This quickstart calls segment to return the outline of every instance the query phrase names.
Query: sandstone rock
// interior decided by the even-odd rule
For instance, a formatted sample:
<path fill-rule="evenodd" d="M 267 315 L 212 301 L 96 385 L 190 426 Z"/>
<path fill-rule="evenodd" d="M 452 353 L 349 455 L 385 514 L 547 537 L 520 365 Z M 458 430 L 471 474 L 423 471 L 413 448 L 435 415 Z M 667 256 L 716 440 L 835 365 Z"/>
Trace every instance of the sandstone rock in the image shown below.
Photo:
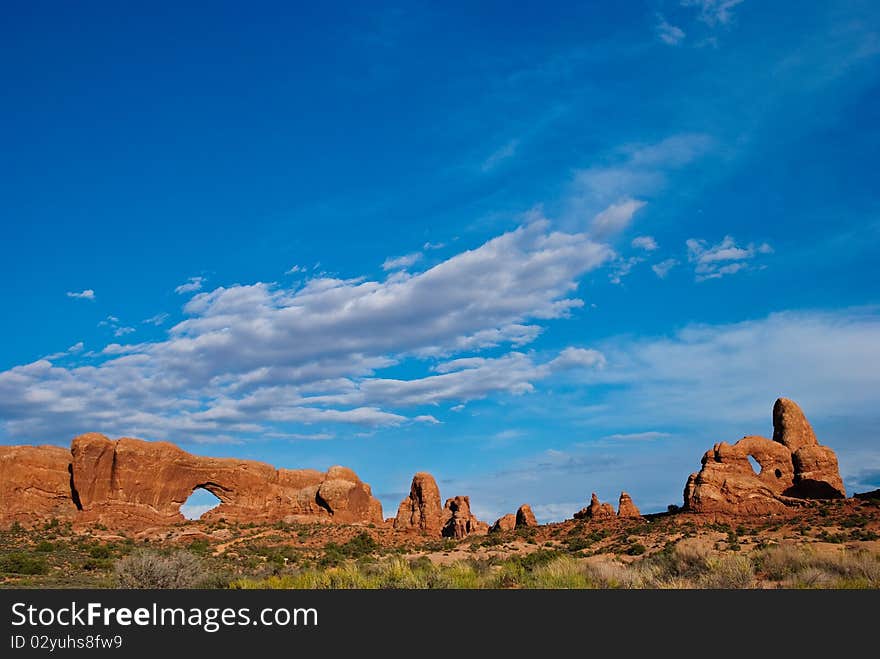
<path fill-rule="evenodd" d="M 834 452 L 830 448 L 819 445 L 813 430 L 798 405 L 788 399 L 778 399 L 773 408 L 774 440 L 757 436 L 748 436 L 732 445 L 722 442 L 717 444 L 703 456 L 701 472 L 690 475 L 684 492 L 685 508 L 694 512 L 704 512 L 738 514 L 767 514 L 781 512 L 801 499 L 843 497 L 845 493 Z M 750 455 L 760 466 L 760 471 L 756 474 L 749 460 Z"/>
<path fill-rule="evenodd" d="M 503 516 L 495 521 L 490 530 L 491 533 L 514 530 L 517 525 L 517 515 L 511 513 Z"/>
<path fill-rule="evenodd" d="M 54 518 L 65 520 L 73 518 L 77 512 L 77 505 L 71 489 L 70 451 L 62 447 L 50 446 L 0 446 L 0 526 L 6 526 L 16 522 L 28 525 Z"/>
<path fill-rule="evenodd" d="M 618 517 L 641 517 L 640 510 L 636 507 L 629 494 L 625 492 L 621 492 L 619 500 L 618 512 L 617 513 Z"/>
<path fill-rule="evenodd" d="M 793 452 L 804 446 L 818 446 L 819 443 L 811 426 L 808 422 L 802 410 L 794 401 L 784 398 L 778 398 L 774 405 L 773 412 L 773 423 L 774 429 L 773 440 L 782 444 Z"/>
<path fill-rule="evenodd" d="M 31 470 L 45 492 L 49 488 L 60 512 L 85 522 L 100 522 L 115 528 L 171 524 L 184 521 L 179 508 L 196 488 L 202 488 L 214 494 L 222 503 L 202 517 L 207 520 L 222 518 L 232 521 L 273 522 L 297 516 L 310 521 L 357 522 L 382 522 L 381 504 L 371 494 L 369 485 L 360 481 L 351 469 L 333 467 L 325 474 L 309 469 L 297 470 L 277 469 L 265 463 L 245 460 L 205 458 L 193 455 L 169 443 L 126 438 L 112 441 L 97 432 L 76 437 L 69 450 L 52 447 L 3 447 L 2 454 L 9 456 L 13 466 L 28 465 L 27 455 L 38 453 L 41 460 L 50 464 L 51 476 L 43 471 Z M 19 478 L 4 477 L 0 491 L 3 508 L 26 507 L 43 515 L 51 514 L 35 503 L 22 504 L 26 495 L 14 491 Z"/>
<path fill-rule="evenodd" d="M 579 519 L 602 519 L 616 516 L 612 505 L 607 503 L 601 503 L 597 497 L 596 493 L 592 493 L 590 505 L 577 513 L 575 513 L 574 518 Z"/>
<path fill-rule="evenodd" d="M 489 528 L 487 524 L 479 520 L 471 513 L 469 496 L 456 496 L 446 500 L 441 518 L 442 522 L 441 536 L 450 538 L 461 539 L 470 535 L 484 535 L 488 533 Z"/>
<path fill-rule="evenodd" d="M 410 494 L 401 502 L 394 523 L 394 529 L 403 531 L 413 530 L 439 536 L 442 527 L 440 498 L 439 489 L 432 475 L 425 472 L 420 472 L 415 474 L 412 480 Z"/>
<path fill-rule="evenodd" d="M 529 504 L 523 504 L 518 508 L 515 519 L 516 523 L 516 528 L 533 527 L 537 527 L 538 523 Z"/>
<path fill-rule="evenodd" d="M 794 495 L 805 498 L 823 499 L 846 498 L 845 488 L 840 474 L 836 454 L 828 447 L 818 445 L 814 446 L 806 445 L 798 449 L 792 454 L 795 474 Z"/>

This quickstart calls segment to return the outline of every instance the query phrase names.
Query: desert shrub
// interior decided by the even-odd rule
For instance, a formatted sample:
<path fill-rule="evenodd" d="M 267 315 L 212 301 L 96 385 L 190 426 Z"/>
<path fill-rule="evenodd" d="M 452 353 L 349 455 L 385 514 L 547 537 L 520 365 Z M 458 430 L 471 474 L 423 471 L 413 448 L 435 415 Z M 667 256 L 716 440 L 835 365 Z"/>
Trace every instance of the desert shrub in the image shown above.
<path fill-rule="evenodd" d="M 210 544 L 208 540 L 204 539 L 196 539 L 191 542 L 188 547 L 188 551 L 192 553 L 204 556 L 210 553 Z"/>
<path fill-rule="evenodd" d="M 206 569 L 201 559 L 190 553 L 183 551 L 178 551 L 166 556 L 152 551 L 140 550 L 117 561 L 114 566 L 114 575 L 117 586 L 121 588 L 150 589 L 172 589 L 205 587 L 209 584 L 216 585 L 216 581 Z"/>
<path fill-rule="evenodd" d="M 528 586 L 532 588 L 561 589 L 584 589 L 594 587 L 582 562 L 568 556 L 558 556 L 552 560 L 536 567 L 533 571 L 528 581 Z"/>
<path fill-rule="evenodd" d="M 348 556 L 353 558 L 357 558 L 371 554 L 378 550 L 379 546 L 375 539 L 368 533 L 364 531 L 341 546 L 342 551 Z"/>
<path fill-rule="evenodd" d="M 802 589 L 825 588 L 831 587 L 834 581 L 834 577 L 824 570 L 817 567 L 808 567 L 800 571 L 787 577 L 783 583 L 783 587 L 794 589 Z"/>
<path fill-rule="evenodd" d="M 480 565 L 470 562 L 458 561 L 442 569 L 436 571 L 436 579 L 433 583 L 433 587 L 455 589 L 478 589 L 484 587 L 483 576 L 485 572 L 481 574 Z"/>
<path fill-rule="evenodd" d="M 633 556 L 645 554 L 646 548 L 643 544 L 638 543 L 634 543 L 627 548 L 626 553 Z"/>
<path fill-rule="evenodd" d="M 47 553 L 55 551 L 56 547 L 54 543 L 44 540 L 36 544 L 34 548 L 34 551 L 43 553 Z"/>
<path fill-rule="evenodd" d="M 606 560 L 604 561 L 591 563 L 586 567 L 591 581 L 597 588 L 616 589 L 622 589 L 643 588 L 653 580 L 654 572 L 646 565 L 625 565 L 616 561 Z"/>
<path fill-rule="evenodd" d="M 744 555 L 713 557 L 707 561 L 708 568 L 707 572 L 703 574 L 699 584 L 703 587 L 717 589 L 739 589 L 754 588 L 756 584 L 754 566 L 751 557 Z"/>
<path fill-rule="evenodd" d="M 89 557 L 96 559 L 108 559 L 112 556 L 112 552 L 110 548 L 104 545 L 96 545 L 89 550 Z"/>
<path fill-rule="evenodd" d="M 764 577 L 771 580 L 782 581 L 799 572 L 811 564 L 811 555 L 807 551 L 788 545 L 781 545 L 768 548 L 757 554 L 756 561 L 758 569 Z"/>
<path fill-rule="evenodd" d="M 708 570 L 708 550 L 700 544 L 692 540 L 682 540 L 675 544 L 667 545 L 664 550 L 644 560 L 643 566 L 651 568 L 654 574 L 654 579 L 665 584 L 673 581 L 690 580 L 696 580 Z"/>
<path fill-rule="evenodd" d="M 35 556 L 24 553 L 15 552 L 0 556 L 0 572 L 25 575 L 41 575 L 48 573 L 48 565 L 46 559 L 41 556 Z"/>

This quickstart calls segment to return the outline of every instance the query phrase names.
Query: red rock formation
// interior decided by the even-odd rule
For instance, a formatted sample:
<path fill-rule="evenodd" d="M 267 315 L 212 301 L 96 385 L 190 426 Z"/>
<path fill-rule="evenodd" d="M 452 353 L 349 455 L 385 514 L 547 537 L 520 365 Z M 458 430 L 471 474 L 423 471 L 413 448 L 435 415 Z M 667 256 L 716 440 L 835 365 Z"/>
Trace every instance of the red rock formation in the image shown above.
<path fill-rule="evenodd" d="M 515 514 L 509 513 L 496 520 L 490 529 L 491 533 L 514 530 L 517 525 L 517 517 Z"/>
<path fill-rule="evenodd" d="M 381 504 L 351 470 L 334 466 L 325 474 L 312 470 L 277 470 L 268 464 L 244 460 L 205 458 L 189 454 L 172 444 L 125 438 L 113 441 L 95 432 L 74 438 L 70 451 L 54 447 L 4 447 L 3 453 L 18 470 L 34 461 L 29 455 L 39 454 L 42 461 L 50 465 L 43 475 L 4 477 L 0 489 L 0 509 L 25 508 L 43 512 L 49 504 L 29 502 L 22 505 L 24 497 L 16 483 L 27 483 L 27 478 L 38 478 L 50 495 L 42 497 L 56 502 L 52 506 L 78 520 L 103 523 L 114 528 L 171 524 L 184 521 L 179 509 L 195 488 L 204 488 L 219 498 L 222 504 L 204 515 L 203 519 L 268 522 L 279 521 L 382 522 Z"/>
<path fill-rule="evenodd" d="M 70 452 L 65 448 L 53 446 L 0 446 L 0 526 L 5 526 L 18 522 L 29 525 L 54 518 L 61 520 L 73 519 L 77 512 L 77 507 L 71 491 Z"/>
<path fill-rule="evenodd" d="M 830 448 L 819 445 L 814 432 L 800 408 L 793 401 L 781 398 L 776 401 L 773 411 L 774 431 L 772 440 L 757 436 L 746 437 L 732 445 L 722 442 L 716 445 L 703 456 L 701 472 L 690 475 L 684 492 L 685 508 L 695 512 L 716 512 L 732 514 L 765 514 L 783 511 L 787 506 L 797 504 L 800 499 L 845 497 L 845 492 L 834 452 Z M 750 455 L 761 466 L 760 472 L 756 474 L 749 461 Z"/>
<path fill-rule="evenodd" d="M 523 504 L 518 509 L 515 517 L 516 523 L 516 528 L 537 527 L 538 523 L 529 504 Z"/>
<path fill-rule="evenodd" d="M 782 444 L 792 452 L 796 451 L 804 446 L 818 446 L 819 443 L 811 426 L 808 422 L 801 408 L 792 400 L 785 398 L 780 398 L 775 401 L 772 414 L 774 431 L 773 436 L 773 441 Z"/>
<path fill-rule="evenodd" d="M 426 472 L 420 472 L 415 474 L 412 480 L 410 494 L 401 502 L 393 525 L 394 529 L 404 531 L 419 531 L 439 536 L 442 527 L 439 489 L 433 476 Z"/>
<path fill-rule="evenodd" d="M 621 492 L 619 502 L 617 517 L 640 517 L 641 515 L 639 510 L 635 505 L 629 494 L 625 492 Z"/>
<path fill-rule="evenodd" d="M 461 539 L 470 535 L 484 535 L 488 533 L 489 528 L 487 524 L 479 520 L 471 513 L 469 496 L 457 496 L 446 500 L 441 518 L 442 524 L 441 536 L 450 538 Z"/>
<path fill-rule="evenodd" d="M 614 517 L 615 513 L 612 505 L 608 503 L 601 503 L 597 497 L 596 493 L 592 493 L 590 505 L 574 514 L 574 519 L 601 519 Z"/>

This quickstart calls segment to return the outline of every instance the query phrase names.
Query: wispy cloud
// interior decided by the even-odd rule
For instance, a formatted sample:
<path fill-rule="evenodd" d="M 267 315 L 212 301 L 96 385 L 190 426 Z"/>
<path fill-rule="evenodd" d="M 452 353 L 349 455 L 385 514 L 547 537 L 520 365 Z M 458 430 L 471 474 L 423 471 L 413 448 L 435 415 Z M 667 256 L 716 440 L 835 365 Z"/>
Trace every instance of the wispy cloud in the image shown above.
<path fill-rule="evenodd" d="M 485 173 L 494 169 L 504 162 L 515 156 L 520 143 L 519 139 L 514 139 L 509 141 L 488 156 L 483 162 L 480 169 Z"/>
<path fill-rule="evenodd" d="M 423 258 L 423 254 L 419 252 L 412 253 L 397 257 L 386 259 L 382 265 L 383 270 L 387 271 L 400 269 L 404 269 L 410 267 Z"/>
<path fill-rule="evenodd" d="M 612 204 L 593 218 L 591 225 L 592 234 L 599 238 L 606 238 L 621 232 L 629 226 L 635 213 L 646 205 L 645 201 L 627 198 Z"/>
<path fill-rule="evenodd" d="M 84 348 L 84 343 L 81 341 L 74 344 L 64 351 L 53 353 L 43 357 L 44 360 L 53 361 L 81 352 Z"/>
<path fill-rule="evenodd" d="M 617 433 L 604 436 L 603 439 L 606 439 L 618 441 L 649 441 L 666 438 L 671 436 L 670 433 L 657 431 L 643 431 L 645 432 L 625 433 Z"/>
<path fill-rule="evenodd" d="M 158 327 L 163 324 L 169 317 L 169 313 L 160 313 L 153 316 L 142 321 L 143 324 L 148 324 L 153 325 Z"/>
<path fill-rule="evenodd" d="M 120 337 L 136 332 L 135 328 L 126 326 L 123 326 L 115 328 L 114 333 L 114 337 Z"/>
<path fill-rule="evenodd" d="M 683 29 L 668 22 L 663 16 L 658 14 L 655 26 L 655 32 L 658 38 L 664 43 L 671 46 L 677 45 L 685 39 L 686 35 Z"/>
<path fill-rule="evenodd" d="M 627 258 L 619 258 L 613 263 L 609 274 L 609 279 L 610 283 L 617 285 L 621 284 L 624 277 L 630 274 L 631 270 L 638 264 L 644 261 L 644 258 L 640 257 L 629 257 Z"/>
<path fill-rule="evenodd" d="M 95 300 L 95 294 L 94 290 L 90 289 L 86 289 L 79 292 L 73 292 L 69 291 L 66 293 L 67 297 L 77 299 Z"/>
<path fill-rule="evenodd" d="M 447 244 L 440 242 L 429 242 L 424 242 L 423 249 L 427 251 L 430 250 L 436 250 L 444 248 Z"/>
<path fill-rule="evenodd" d="M 716 142 L 709 136 L 701 133 L 682 133 L 672 135 L 657 142 L 628 144 L 614 150 L 589 167 L 575 171 L 566 196 L 567 214 L 578 221 L 607 212 L 610 229 L 622 222 L 625 226 L 631 217 L 627 218 L 624 212 L 628 207 L 633 213 L 639 209 L 632 207 L 631 203 L 645 204 L 637 199 L 650 195 L 655 195 L 667 186 L 669 173 L 686 166 L 709 152 Z M 617 214 L 619 222 L 612 221 Z"/>
<path fill-rule="evenodd" d="M 307 268 L 300 265 L 294 265 L 284 273 L 290 275 L 306 272 Z"/>
<path fill-rule="evenodd" d="M 206 280 L 204 277 L 198 276 L 194 277 L 190 277 L 185 283 L 178 286 L 174 289 L 175 293 L 180 294 L 184 294 L 194 292 L 201 290 Z"/>
<path fill-rule="evenodd" d="M 641 249 L 645 251 L 653 251 L 658 249 L 658 245 L 655 239 L 651 236 L 638 236 L 631 241 L 631 246 L 637 249 Z"/>
<path fill-rule="evenodd" d="M 660 279 L 664 279 L 675 266 L 679 264 L 678 260 L 674 258 L 669 258 L 651 266 L 653 271 Z"/>
<path fill-rule="evenodd" d="M 681 6 L 697 8 L 699 12 L 698 19 L 710 26 L 721 25 L 726 25 L 732 22 L 734 18 L 733 10 L 745 0 L 681 0 Z"/>
<path fill-rule="evenodd" d="M 719 278 L 745 270 L 750 266 L 750 262 L 758 255 L 767 255 L 773 253 L 772 247 L 768 243 L 763 243 L 757 246 L 751 243 L 744 247 L 738 246 L 732 236 L 725 236 L 721 242 L 710 246 L 705 240 L 691 239 L 686 241 L 689 262 L 695 265 L 694 271 L 697 281 Z"/>

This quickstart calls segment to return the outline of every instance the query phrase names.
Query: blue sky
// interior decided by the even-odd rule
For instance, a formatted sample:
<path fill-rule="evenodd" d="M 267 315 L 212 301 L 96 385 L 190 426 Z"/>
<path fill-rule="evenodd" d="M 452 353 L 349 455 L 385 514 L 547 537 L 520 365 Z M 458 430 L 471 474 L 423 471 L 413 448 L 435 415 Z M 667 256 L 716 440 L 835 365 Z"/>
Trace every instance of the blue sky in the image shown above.
<path fill-rule="evenodd" d="M 295 8 L 288 4 L 122 7 L 115 3 L 14 3 L 7 8 L 0 41 L 0 190 L 3 327 L 0 345 L 0 442 L 65 444 L 82 431 L 170 440 L 195 453 L 260 459 L 286 468 L 349 465 L 369 482 L 391 516 L 416 470 L 431 470 L 445 495 L 470 494 L 474 509 L 489 521 L 529 501 L 542 521 L 570 516 L 596 491 L 604 501 L 627 489 L 644 511 L 674 503 L 707 447 L 748 434 L 769 434 L 772 402 L 781 394 L 800 401 L 823 441 L 837 450 L 848 489 L 880 487 L 880 455 L 876 443 L 880 390 L 880 225 L 876 155 L 880 150 L 880 9 L 872 2 L 823 3 L 687 0 L 660 2 L 534 4 L 448 3 Z"/>

